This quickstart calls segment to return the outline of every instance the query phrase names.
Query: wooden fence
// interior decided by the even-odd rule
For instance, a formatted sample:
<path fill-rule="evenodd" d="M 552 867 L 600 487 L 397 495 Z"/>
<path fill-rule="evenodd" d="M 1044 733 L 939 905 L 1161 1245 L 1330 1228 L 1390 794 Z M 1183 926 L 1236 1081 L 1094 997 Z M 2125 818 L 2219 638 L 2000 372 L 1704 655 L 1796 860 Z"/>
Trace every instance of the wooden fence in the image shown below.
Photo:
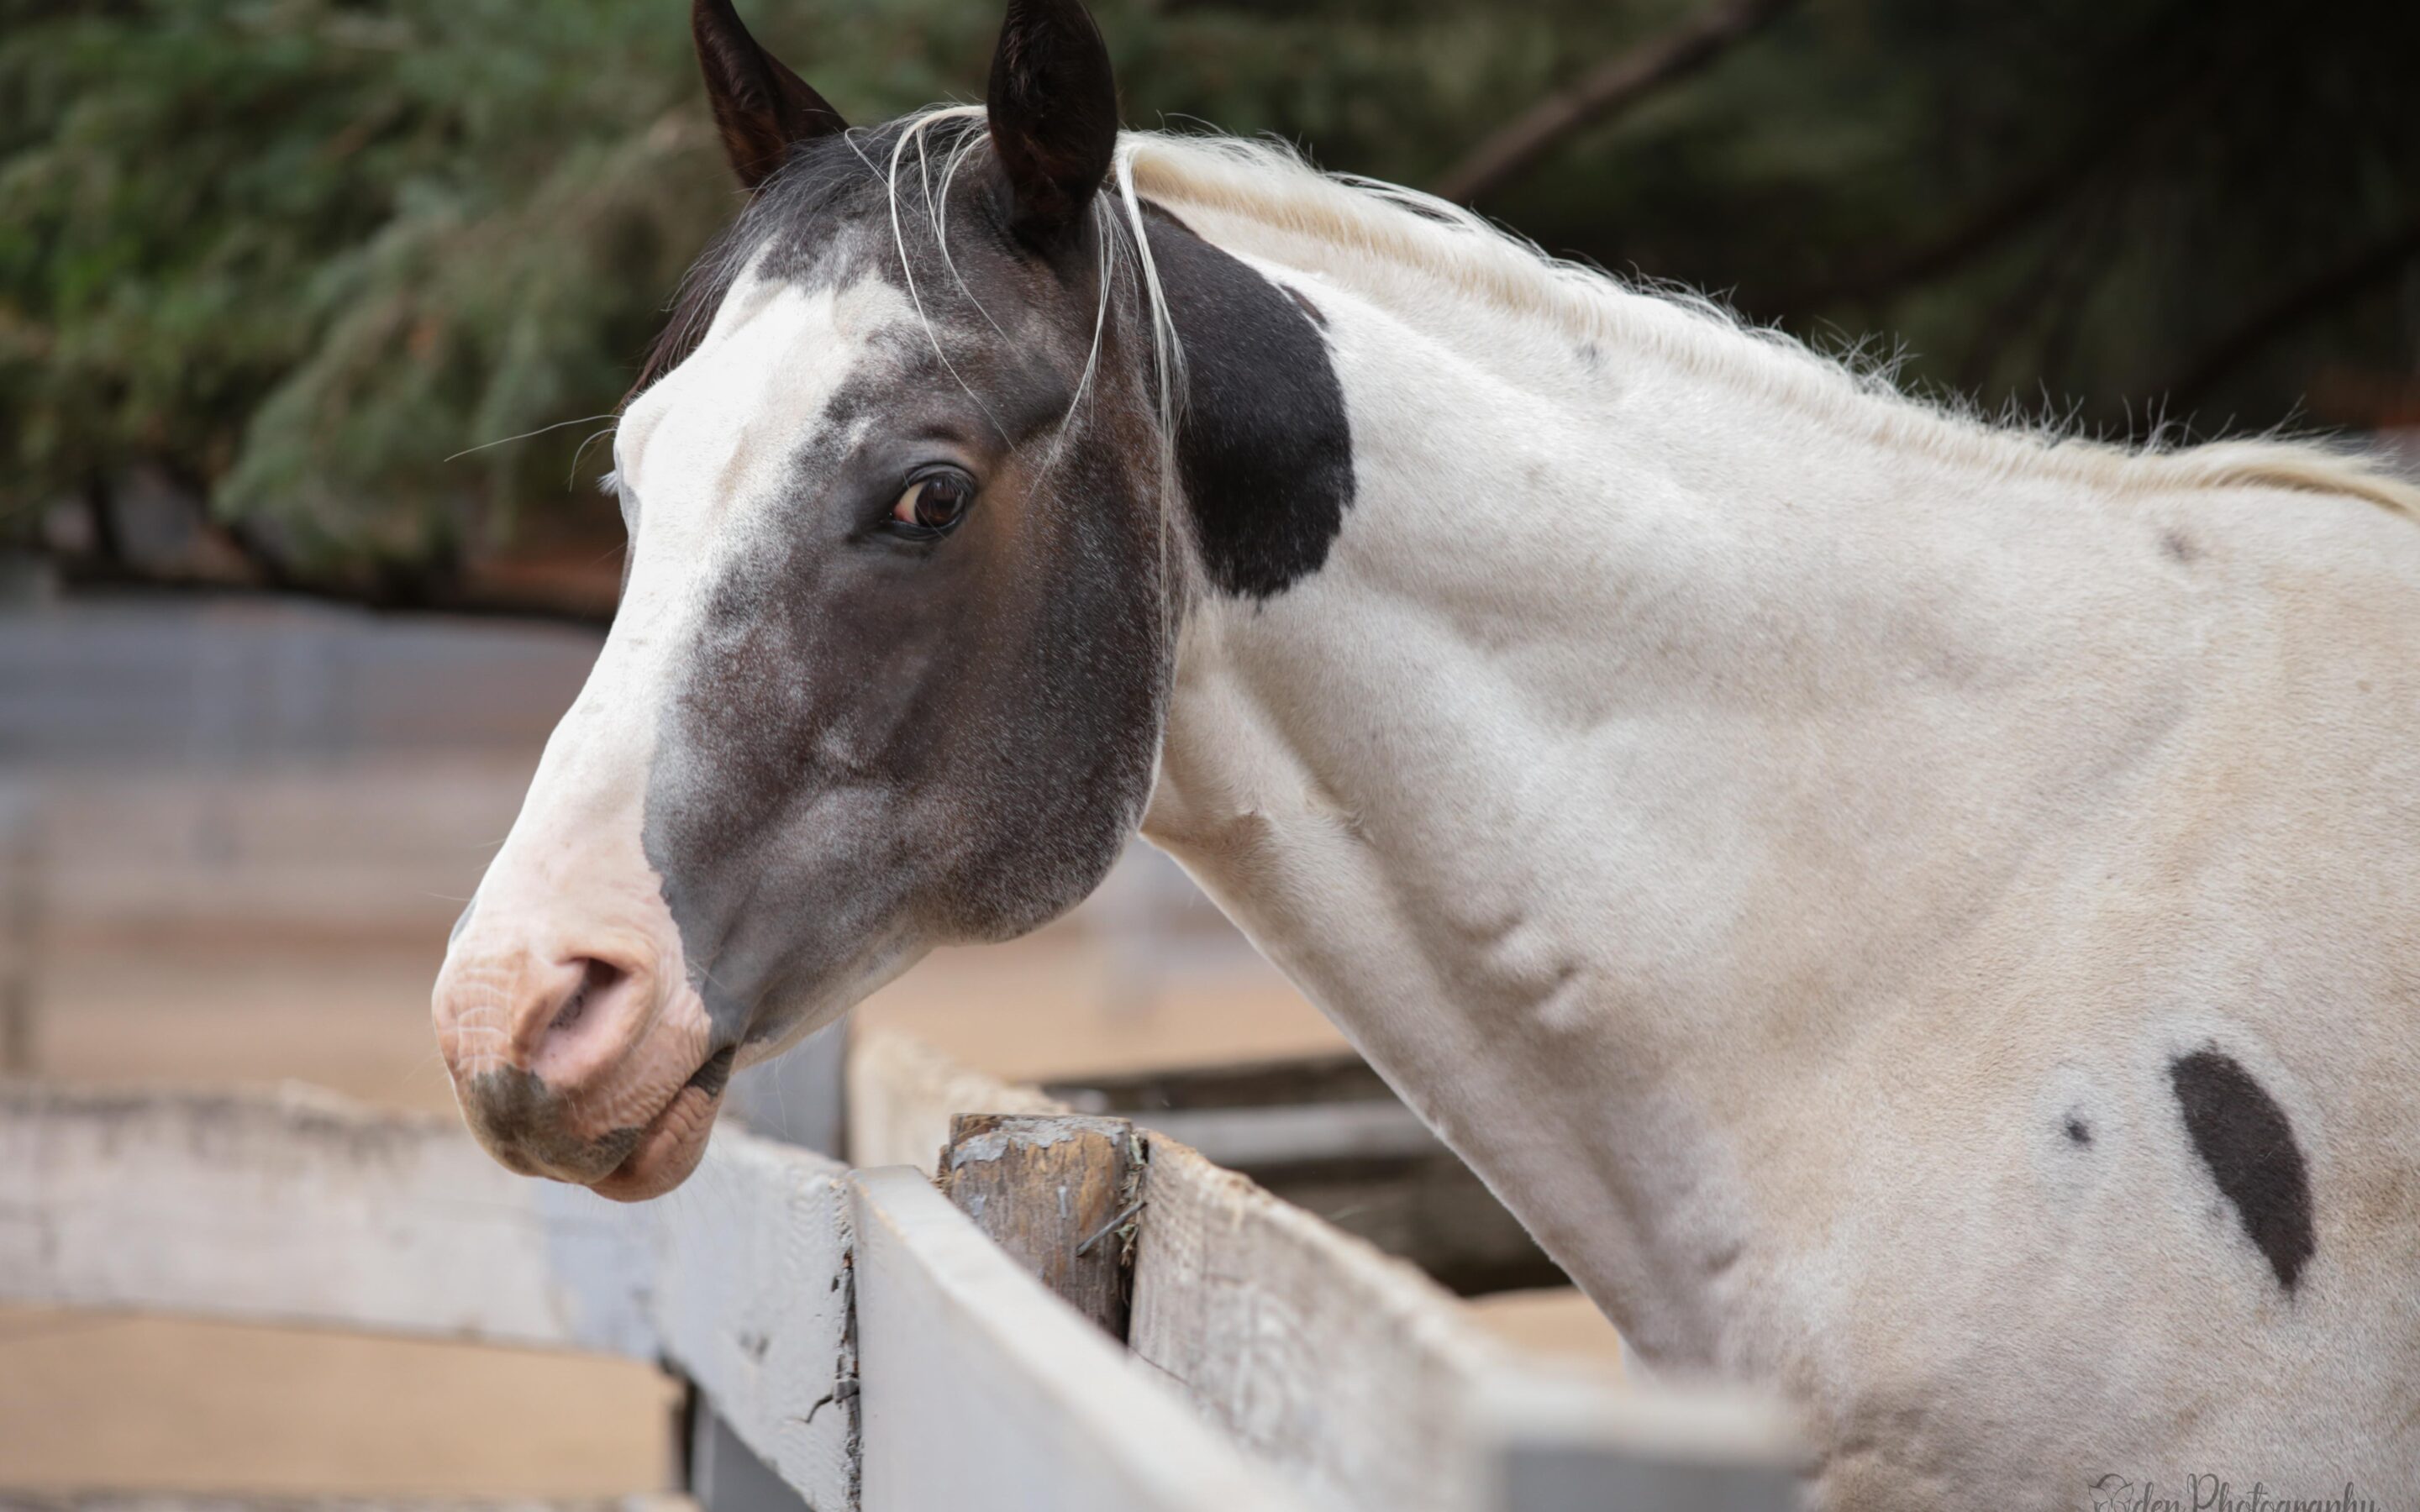
<path fill-rule="evenodd" d="M 771 1494 L 839 1509 L 1102 1508 L 1132 1512 L 1576 1512 L 1583 1508 L 1749 1512 L 1790 1505 L 1794 1448 L 1779 1416 L 1756 1402 L 1639 1390 L 1581 1368 L 1524 1357 L 1482 1334 L 1430 1279 L 1169 1139 L 962 1070 L 909 1040 L 868 1033 L 847 1061 L 847 1145 L 856 1166 L 734 1126 L 719 1131 L 698 1173 L 669 1198 L 632 1208 L 500 1169 L 449 1119 L 376 1113 L 315 1094 L 111 1093 L 0 1081 L 0 1301 L 145 1310 L 606 1351 L 659 1361 L 692 1383 L 699 1409 L 692 1490 L 715 1512 Z M 1067 1150 L 971 1176 L 1013 1134 L 1032 1152 L 1083 1135 L 1103 1165 L 1078 1171 Z"/>

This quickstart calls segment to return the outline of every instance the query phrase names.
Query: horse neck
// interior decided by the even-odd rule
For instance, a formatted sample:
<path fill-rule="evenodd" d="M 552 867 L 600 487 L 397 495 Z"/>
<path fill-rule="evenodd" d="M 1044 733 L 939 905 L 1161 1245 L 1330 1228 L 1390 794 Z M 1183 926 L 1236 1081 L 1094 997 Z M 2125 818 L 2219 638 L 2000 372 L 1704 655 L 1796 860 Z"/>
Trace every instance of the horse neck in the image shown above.
<path fill-rule="evenodd" d="M 1745 379 L 1652 342 L 1628 349 L 1393 309 L 1334 275 L 1295 280 L 1322 308 L 1355 431 L 1357 496 L 1323 569 L 1264 602 L 1205 600 L 1187 624 L 1158 787 L 1145 825 L 1306 990 L 1652 1352 L 1685 1358 L 1710 1349 L 1683 1276 L 1751 1221 L 1718 1199 L 1730 1134 L 1774 1088 L 1755 1076 L 1884 997 L 1978 914 L 2041 830 L 2089 807 L 2091 782 L 2156 738 L 2170 709 L 2131 556 L 2154 556 L 2150 534 L 2111 547 L 2105 506 L 2073 484 L 1942 459 L 1893 440 L 1904 416 L 1848 426 L 1753 378 L 1761 352 L 1742 352 Z"/>

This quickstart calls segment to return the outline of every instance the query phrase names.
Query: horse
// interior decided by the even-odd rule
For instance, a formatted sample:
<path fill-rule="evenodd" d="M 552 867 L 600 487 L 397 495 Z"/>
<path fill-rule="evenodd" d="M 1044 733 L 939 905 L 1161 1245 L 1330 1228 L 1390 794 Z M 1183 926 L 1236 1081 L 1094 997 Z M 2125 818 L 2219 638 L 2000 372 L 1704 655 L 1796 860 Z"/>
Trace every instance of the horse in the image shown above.
<path fill-rule="evenodd" d="M 1819 1508 L 2046 1507 L 2201 1484 L 2407 1505 L 2420 1473 L 2420 492 L 2348 453 L 2273 438 L 2133 448 L 1985 422 L 1686 298 L 1553 261 L 1460 208 L 1398 187 L 1325 176 L 1272 144 L 1124 131 L 1103 39 L 1077 0 L 1009 0 L 985 100 L 859 128 L 751 37 L 726 0 L 694 0 L 691 21 L 713 115 L 748 200 L 690 277 L 618 422 L 610 483 L 630 541 L 618 615 L 452 941 L 433 996 L 436 1031 L 470 1128 L 505 1165 L 635 1200 L 673 1189 L 699 1161 L 727 1075 L 829 1023 L 937 945 L 1015 937 L 1081 901 L 1137 832 L 1172 855 L 1510 1206 L 1658 1375 L 1771 1387 L 1806 1424 L 1805 1496 Z"/>

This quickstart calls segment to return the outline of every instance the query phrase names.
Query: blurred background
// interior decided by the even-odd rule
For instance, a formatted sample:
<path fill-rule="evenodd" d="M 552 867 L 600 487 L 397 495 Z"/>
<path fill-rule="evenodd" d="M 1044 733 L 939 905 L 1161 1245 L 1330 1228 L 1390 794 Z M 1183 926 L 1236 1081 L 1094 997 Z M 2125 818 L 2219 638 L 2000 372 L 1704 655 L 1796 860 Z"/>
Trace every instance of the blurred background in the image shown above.
<path fill-rule="evenodd" d="M 445 929 L 506 829 L 541 742 L 593 658 L 619 574 L 620 521 L 595 489 L 605 431 L 688 262 L 739 204 L 706 114 L 679 0 L 0 0 L 0 1071 L 89 1081 L 314 1082 L 387 1106 L 450 1108 L 425 1008 Z M 1330 167 L 1429 188 L 1475 205 L 1557 253 L 1710 291 L 1823 347 L 1900 362 L 1903 382 L 1940 396 L 2142 440 L 2283 425 L 2420 452 L 2420 7 L 2385 0 L 1102 0 L 1130 122 L 1279 134 Z M 641 1367 L 494 1350 L 21 1310 L 0 1312 L 0 1499 L 23 1503 L 165 1488 L 298 1496 L 611 1496 L 662 1488 L 672 1474 L 669 1386 Z M 1340 1041 L 1162 861 L 1140 852 L 1074 918 L 1016 946 L 937 957 L 864 1010 L 1004 1076 L 1044 1078 L 1327 1052 Z M 999 0 L 753 0 L 749 23 L 857 120 L 973 93 L 985 74 Z M 1604 1346 L 1585 1309 L 1502 1307 L 1503 1325 L 1584 1350 Z"/>
<path fill-rule="evenodd" d="M 1129 121 L 1279 134 L 1326 164 L 1466 198 L 1554 251 L 1714 292 L 1820 345 L 1904 354 L 1911 384 L 2142 437 L 2153 426 L 2383 428 L 2420 422 L 2420 7 L 2379 0 L 1103 0 Z M 684 268 L 737 203 L 701 100 L 679 0 L 4 0 L 0 53 L 0 531 L 67 559 L 80 580 L 170 576 L 334 587 L 396 604 L 562 601 L 601 611 L 619 526 L 585 486 L 607 463 L 597 445 Z M 996 0 L 766 0 L 744 8 L 766 39 L 859 120 L 979 91 L 999 18 Z"/>

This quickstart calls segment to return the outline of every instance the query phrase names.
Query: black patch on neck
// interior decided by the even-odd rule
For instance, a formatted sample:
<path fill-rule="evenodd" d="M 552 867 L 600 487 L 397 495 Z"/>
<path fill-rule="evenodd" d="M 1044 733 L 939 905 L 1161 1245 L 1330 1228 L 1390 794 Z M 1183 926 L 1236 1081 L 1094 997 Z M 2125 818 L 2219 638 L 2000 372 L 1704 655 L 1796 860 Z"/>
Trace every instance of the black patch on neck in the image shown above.
<path fill-rule="evenodd" d="M 1304 302 L 1154 207 L 1147 224 L 1156 268 L 1184 353 L 1187 385 L 1177 440 L 1178 461 L 1204 564 L 1215 586 L 1227 593 L 1264 600 L 1321 569 L 1355 492 L 1351 432 L 1342 390 L 1318 328 Z"/>
<path fill-rule="evenodd" d="M 2235 1206 L 2249 1237 L 2267 1258 L 2281 1285 L 2290 1292 L 2316 1248 L 2306 1167 L 2285 1113 L 2240 1062 L 2211 1048 L 2173 1059 L 2169 1070 L 2187 1132 L 2223 1195 Z"/>

